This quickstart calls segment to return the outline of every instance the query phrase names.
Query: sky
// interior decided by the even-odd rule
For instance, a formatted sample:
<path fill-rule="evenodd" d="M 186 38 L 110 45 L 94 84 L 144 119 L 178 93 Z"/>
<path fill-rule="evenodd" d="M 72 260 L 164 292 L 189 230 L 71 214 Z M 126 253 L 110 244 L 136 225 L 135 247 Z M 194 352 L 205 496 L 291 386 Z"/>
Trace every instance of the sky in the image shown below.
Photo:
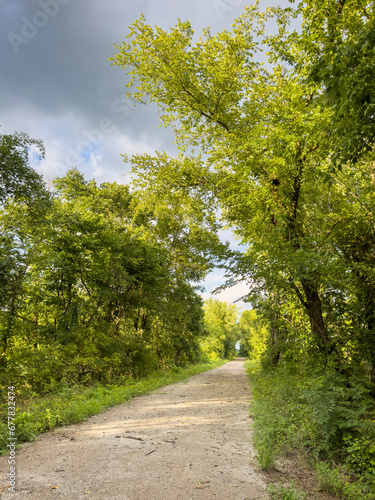
<path fill-rule="evenodd" d="M 34 166 L 44 175 L 48 185 L 57 176 L 63 176 L 69 168 L 76 166 L 88 180 L 94 178 L 99 183 L 107 181 L 130 182 L 129 171 L 122 159 L 122 154 L 153 153 L 156 149 L 172 155 L 176 152 L 171 131 L 160 127 L 156 107 L 135 105 L 125 96 L 127 77 L 125 71 L 107 61 L 115 52 L 114 44 L 120 45 L 129 32 L 129 27 L 143 12 L 148 23 L 166 29 L 174 26 L 178 19 L 191 21 L 195 33 L 200 35 L 203 28 L 210 26 L 213 33 L 231 28 L 232 23 L 243 11 L 247 0 L 0 0 L 1 11 L 0 28 L 0 133 L 26 132 L 30 137 L 43 140 L 46 148 L 46 159 Z M 215 296 L 218 300 L 235 301 L 247 292 L 246 285 L 238 285 Z M 209 298 L 213 289 L 223 283 L 221 272 L 213 271 L 204 282 L 205 291 L 203 298 Z M 280 5 L 286 7 L 288 0 L 260 0 L 261 7 Z M 235 245 L 234 239 L 226 232 L 222 235 Z M 238 302 L 239 307 L 246 309 L 251 305 Z"/>

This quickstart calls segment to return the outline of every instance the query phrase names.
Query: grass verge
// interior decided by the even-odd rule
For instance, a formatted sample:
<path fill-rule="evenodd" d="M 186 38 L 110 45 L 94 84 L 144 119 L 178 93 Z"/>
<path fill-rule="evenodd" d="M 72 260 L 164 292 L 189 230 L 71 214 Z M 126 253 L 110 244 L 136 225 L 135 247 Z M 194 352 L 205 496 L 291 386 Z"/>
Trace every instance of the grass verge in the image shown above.
<path fill-rule="evenodd" d="M 284 500 L 302 498 L 315 499 L 337 498 L 351 500 L 375 500 L 375 424 L 374 401 L 368 396 L 368 391 L 360 379 L 353 376 L 349 381 L 336 372 L 325 369 L 296 366 L 261 367 L 260 362 L 248 361 L 246 367 L 252 387 L 253 399 L 251 411 L 254 422 L 254 442 L 260 467 L 264 471 L 269 482 L 281 480 L 281 484 L 270 485 L 270 497 Z"/>
<path fill-rule="evenodd" d="M 195 365 L 185 368 L 174 367 L 168 371 L 160 372 L 146 378 L 138 380 L 128 380 L 120 385 L 98 385 L 90 387 L 78 386 L 64 388 L 60 392 L 43 397 L 32 395 L 17 402 L 16 414 L 14 423 L 16 430 L 17 444 L 35 439 L 37 435 L 56 427 L 80 422 L 111 407 L 119 404 L 141 395 L 149 393 L 158 388 L 178 382 L 203 372 L 224 365 L 228 360 L 220 360 L 215 362 Z M 6 454 L 9 435 L 7 417 L 4 413 L 0 421 L 0 454 Z"/>

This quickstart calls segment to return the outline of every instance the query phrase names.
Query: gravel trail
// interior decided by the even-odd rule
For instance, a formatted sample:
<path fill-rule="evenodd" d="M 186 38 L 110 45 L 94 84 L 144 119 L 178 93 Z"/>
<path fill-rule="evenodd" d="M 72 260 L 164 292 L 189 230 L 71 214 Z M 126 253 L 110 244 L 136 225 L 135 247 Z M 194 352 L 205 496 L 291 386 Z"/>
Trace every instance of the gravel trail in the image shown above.
<path fill-rule="evenodd" d="M 257 471 L 251 439 L 249 411 L 250 389 L 243 366 L 244 360 L 240 358 L 221 367 L 192 377 L 186 381 L 171 385 L 112 408 L 81 423 L 60 428 L 41 436 L 36 442 L 24 444 L 17 452 L 16 493 L 4 491 L 0 494 L 1 500 L 167 500 L 264 500 L 269 497 L 265 492 L 265 485 Z M 7 457 L 0 457 L 0 486 L 6 486 L 6 475 L 9 471 Z"/>

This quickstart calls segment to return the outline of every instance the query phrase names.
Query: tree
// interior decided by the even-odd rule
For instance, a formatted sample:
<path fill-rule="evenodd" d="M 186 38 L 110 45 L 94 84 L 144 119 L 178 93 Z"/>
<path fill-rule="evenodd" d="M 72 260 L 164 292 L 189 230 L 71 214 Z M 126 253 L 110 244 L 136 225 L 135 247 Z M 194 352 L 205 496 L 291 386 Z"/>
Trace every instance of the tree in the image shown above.
<path fill-rule="evenodd" d="M 97 380 L 107 382 L 116 377 L 128 375 L 143 376 L 159 368 L 196 362 L 200 358 L 199 339 L 204 334 L 202 300 L 186 277 L 193 273 L 197 263 L 193 260 L 182 270 L 171 249 L 170 233 L 158 231 L 147 209 L 143 213 L 128 186 L 111 183 L 96 184 L 95 180 L 88 182 L 77 169 L 72 169 L 62 178 L 56 179 L 54 200 L 43 222 L 36 230 L 26 218 L 20 218 L 26 208 L 20 203 L 7 204 L 7 216 L 21 219 L 25 239 L 19 259 L 23 259 L 23 266 L 18 262 L 19 273 L 18 288 L 14 290 L 14 300 L 8 308 L 4 307 L 0 310 L 0 327 L 8 334 L 2 337 L 4 350 L 3 363 L 9 361 L 12 376 L 19 386 L 29 385 L 39 392 L 52 389 L 61 381 L 71 383 Z M 179 247 L 175 240 L 172 248 Z M 180 236 L 173 232 L 174 239 Z"/>
<path fill-rule="evenodd" d="M 338 271 L 333 274 L 337 285 L 336 296 L 329 302 L 329 309 L 338 330 L 347 332 L 345 349 L 353 348 L 353 342 L 371 368 L 371 378 L 375 395 L 375 354 L 373 349 L 375 336 L 374 308 L 373 297 L 374 292 L 373 273 L 374 238 L 373 229 L 374 225 L 373 212 L 375 207 L 373 198 L 375 129 L 374 124 L 375 85 L 374 80 L 375 15 L 373 2 L 358 0 L 342 0 L 317 2 L 313 0 L 305 0 L 299 3 L 298 11 L 302 17 L 302 29 L 300 33 L 284 34 L 283 43 L 285 57 L 298 74 L 301 67 L 307 68 L 307 81 L 318 84 L 323 97 L 321 101 L 322 109 L 331 113 L 325 129 L 327 146 L 330 152 L 330 162 L 327 176 L 330 186 L 331 219 L 336 221 L 333 227 L 331 252 L 340 249 L 340 265 L 342 280 L 337 280 Z M 280 38 L 276 38 L 274 43 L 280 43 Z"/>
<path fill-rule="evenodd" d="M 354 365 L 368 375 L 372 372 L 372 384 L 375 388 L 375 356 L 369 344 L 374 345 L 373 300 L 373 204 L 372 187 L 366 190 L 366 179 L 372 183 L 374 156 L 372 142 L 372 7 L 359 0 L 324 1 L 318 5 L 315 0 L 305 0 L 295 8 L 258 10 L 258 6 L 247 6 L 243 15 L 235 21 L 232 31 L 213 35 L 207 29 L 195 44 L 191 24 L 180 21 L 170 32 L 148 26 L 143 16 L 130 27 L 129 41 L 118 47 L 112 63 L 125 68 L 130 76 L 128 96 L 141 103 L 154 102 L 159 106 L 163 123 L 173 127 L 180 152 L 177 158 L 169 158 L 163 153 L 139 155 L 131 160 L 136 177 L 134 184 L 146 199 L 152 199 L 155 192 L 163 195 L 162 207 L 178 206 L 188 213 L 215 214 L 220 224 L 232 229 L 245 249 L 237 252 L 226 251 L 227 286 L 243 280 L 252 288 L 248 300 L 263 300 L 262 309 L 270 329 L 270 348 L 275 353 L 270 358 L 276 363 L 282 352 L 295 359 L 304 352 L 325 362 L 331 357 L 337 369 L 343 371 Z M 289 22 L 301 14 L 303 19 L 302 30 L 289 32 Z M 276 18 L 278 29 L 275 34 L 266 34 L 265 24 L 271 16 Z M 267 65 L 259 61 L 267 56 Z M 365 90 L 361 87 L 364 74 Z"/>
<path fill-rule="evenodd" d="M 204 305 L 204 323 L 207 336 L 202 342 L 203 351 L 208 357 L 227 358 L 232 356 L 236 353 L 235 346 L 239 338 L 238 321 L 238 308 L 234 305 L 209 298 Z"/>
<path fill-rule="evenodd" d="M 327 151 L 320 147 L 322 129 L 326 127 L 328 113 L 322 113 L 317 99 L 313 99 L 316 89 L 314 85 L 300 85 L 301 77 L 276 64 L 267 71 L 253 54 L 263 50 L 254 39 L 253 32 L 263 37 L 263 46 L 267 47 L 268 39 L 264 34 L 265 15 L 258 12 L 256 8 L 250 5 L 234 25 L 232 33 L 224 32 L 214 36 L 206 29 L 203 38 L 193 47 L 192 40 L 193 32 L 189 23 L 179 23 L 170 33 L 147 26 L 142 18 L 131 27 L 131 43 L 123 43 L 112 61 L 127 69 L 131 77 L 129 88 L 137 81 L 137 88 L 132 97 L 141 102 L 154 101 L 160 106 L 164 123 L 173 125 L 180 148 L 185 153 L 192 147 L 198 146 L 207 156 L 206 162 L 193 156 L 181 156 L 177 161 L 184 167 L 174 170 L 174 179 L 191 204 L 196 203 L 198 190 L 204 190 L 217 200 L 222 212 L 222 218 L 249 248 L 249 255 L 238 256 L 238 264 L 232 268 L 237 275 L 250 276 L 269 287 L 276 281 L 299 299 L 310 319 L 312 333 L 322 352 L 334 350 L 334 342 L 325 325 L 319 290 L 325 263 L 316 253 L 319 243 L 310 238 L 308 233 L 312 213 L 305 209 L 318 174 L 324 174 Z M 133 159 L 133 164 L 141 179 L 147 171 L 149 190 L 161 182 L 167 158 L 154 158 L 146 157 Z M 311 257 L 320 269 L 312 272 L 306 262 Z M 270 265 L 251 267 L 262 260 Z M 294 258 L 298 252 L 303 253 L 303 260 Z M 323 240 L 328 234 L 320 230 L 320 236 Z"/>
<path fill-rule="evenodd" d="M 44 147 L 41 141 L 32 139 L 23 133 L 16 133 L 12 135 L 0 135 L 0 307 L 2 319 L 0 333 L 0 346 L 3 354 L 7 350 L 8 342 L 14 332 L 16 318 L 20 300 L 24 292 L 24 279 L 30 262 L 29 255 L 30 236 L 37 231 L 41 232 L 44 225 L 45 216 L 51 205 L 51 198 L 40 175 L 29 165 L 30 148 L 34 147 L 38 149 L 41 157 L 44 155 Z M 4 364 L 6 358 L 2 355 L 0 359 L 0 364 Z"/>
<path fill-rule="evenodd" d="M 197 157 L 192 160 L 187 157 L 175 158 L 170 158 L 164 153 L 157 153 L 155 157 L 148 155 L 137 155 L 132 158 L 133 170 L 138 179 L 132 184 L 133 203 L 132 208 L 140 225 L 154 241 L 162 242 L 164 247 L 168 249 L 176 274 L 192 282 L 198 282 L 203 279 L 210 270 L 225 257 L 229 246 L 221 242 L 218 236 L 220 225 L 215 216 L 218 206 L 214 196 L 207 188 L 211 176 L 204 164 Z"/>
<path fill-rule="evenodd" d="M 255 310 L 245 310 L 241 315 L 239 322 L 240 334 L 239 340 L 241 348 L 240 352 L 251 359 L 259 359 L 266 349 L 268 338 L 269 338 L 267 324 L 260 318 Z"/>
<path fill-rule="evenodd" d="M 30 166 L 29 161 L 30 150 L 33 146 L 37 150 L 39 159 L 43 158 L 45 152 L 43 143 L 39 140 L 33 139 L 24 133 L 15 133 L 11 135 L 0 135 L 0 204 L 5 205 L 9 200 L 14 199 L 18 201 L 22 200 L 29 206 L 36 203 L 41 198 L 44 200 L 48 197 L 43 180 L 39 174 Z"/>
<path fill-rule="evenodd" d="M 297 11 L 302 19 L 302 29 L 291 34 L 284 32 L 284 36 L 275 38 L 275 43 L 282 43 L 284 59 L 298 71 L 303 67 L 308 69 L 308 80 L 318 83 L 323 93 L 325 106 L 332 111 L 330 124 L 326 131 L 336 168 L 341 166 L 343 162 L 356 162 L 365 153 L 373 149 L 375 137 L 375 128 L 373 122 L 375 99 L 374 69 L 373 64 L 375 53 L 375 16 L 373 2 L 362 0 L 326 0 L 317 2 L 316 0 L 305 0 L 300 2 Z"/>

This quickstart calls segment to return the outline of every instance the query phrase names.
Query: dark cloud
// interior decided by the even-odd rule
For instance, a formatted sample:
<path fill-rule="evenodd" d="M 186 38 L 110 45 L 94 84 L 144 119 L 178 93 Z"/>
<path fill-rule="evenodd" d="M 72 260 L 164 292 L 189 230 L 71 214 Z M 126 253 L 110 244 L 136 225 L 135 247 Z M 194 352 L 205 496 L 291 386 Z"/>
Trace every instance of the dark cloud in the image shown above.
<path fill-rule="evenodd" d="M 88 118 L 103 115 L 106 105 L 106 100 L 118 94 L 124 83 L 124 75 L 112 70 L 110 64 L 107 60 L 113 53 L 113 45 L 120 32 L 126 32 L 128 23 L 137 15 L 133 8 L 123 6 L 115 11 L 100 8 L 99 2 L 88 1 L 71 1 L 65 5 L 59 5 L 57 0 L 52 1 L 59 8 L 54 17 L 48 16 L 41 7 L 45 3 L 41 1 L 13 2 L 17 8 L 8 9 L 2 20 L 2 33 L 7 33 L 2 58 L 2 108 L 6 111 L 16 106 L 20 97 L 31 101 L 38 110 L 58 116 L 66 113 L 69 108 L 79 111 Z M 42 27 L 35 26 L 39 13 L 43 13 L 48 22 Z M 41 14 L 39 22 L 44 20 Z"/>
<path fill-rule="evenodd" d="M 109 64 L 108 58 L 114 53 L 114 43 L 121 44 L 128 32 L 128 27 L 143 12 L 149 22 L 167 28 L 174 25 L 178 18 L 191 19 L 198 32 L 208 23 L 219 29 L 229 26 L 233 19 L 241 10 L 243 3 L 236 0 L 228 0 L 218 3 L 226 5 L 228 18 L 223 17 L 216 0 L 203 2 L 198 0 L 160 1 L 145 0 L 136 2 L 112 0 L 16 0 L 6 2 L 0 22 L 1 34 L 1 59 L 2 77 L 0 85 L 0 101 L 3 126 L 10 122 L 16 125 L 17 117 L 26 109 L 41 118 L 65 120 L 67 116 L 74 117 L 67 127 L 77 128 L 75 136 L 78 141 L 82 126 L 97 127 L 102 119 L 107 117 L 117 119 L 117 126 L 122 132 L 135 139 L 142 133 L 152 136 L 161 137 L 157 128 L 158 120 L 154 109 L 140 107 L 128 114 L 127 119 L 118 120 L 121 114 L 113 112 L 114 102 L 122 97 L 126 80 L 125 72 Z M 165 131 L 165 136 L 170 143 L 171 135 Z"/>
<path fill-rule="evenodd" d="M 167 29 L 175 25 L 178 19 L 189 19 L 198 35 L 204 27 L 211 26 L 213 32 L 229 29 L 233 21 L 243 10 L 245 0 L 46 0 L 2 0 L 2 15 L 0 19 L 0 123 L 2 132 L 23 131 L 34 137 L 45 141 L 49 168 L 56 167 L 60 175 L 75 163 L 88 177 L 98 170 L 98 161 L 103 181 L 107 171 L 110 178 L 116 178 L 125 171 L 119 152 L 131 153 L 161 149 L 173 154 L 175 150 L 171 131 L 158 127 L 159 123 L 156 106 L 134 106 L 125 97 L 126 72 L 107 61 L 115 51 L 114 44 L 121 44 L 128 34 L 130 25 L 144 12 L 148 23 Z M 87 137 L 97 137 L 94 143 Z"/>

